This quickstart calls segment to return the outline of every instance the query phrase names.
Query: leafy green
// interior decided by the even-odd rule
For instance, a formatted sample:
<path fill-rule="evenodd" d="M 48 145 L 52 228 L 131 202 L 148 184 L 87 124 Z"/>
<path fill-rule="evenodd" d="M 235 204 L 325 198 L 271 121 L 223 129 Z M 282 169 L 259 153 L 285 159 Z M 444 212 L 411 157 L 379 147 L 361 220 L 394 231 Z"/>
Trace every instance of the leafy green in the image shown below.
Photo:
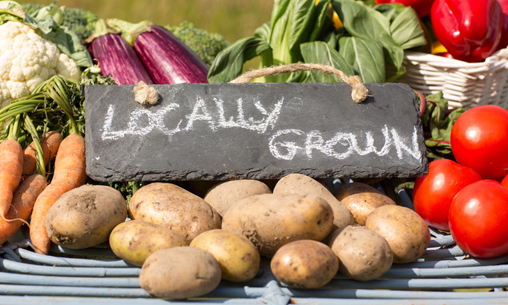
<path fill-rule="evenodd" d="M 57 6 L 57 2 L 56 1 L 47 6 L 44 6 L 36 12 L 34 13 L 33 17 L 37 19 L 43 19 L 47 16 L 52 16 L 52 17 L 56 23 L 60 25 L 62 24 L 63 16 L 62 10 L 61 8 Z"/>
<path fill-rule="evenodd" d="M 271 55 L 272 62 L 267 62 L 263 61 L 262 64 L 265 66 L 271 66 L 276 62 L 279 64 L 284 63 L 291 62 L 290 47 L 288 37 L 284 34 L 287 28 L 287 19 L 290 12 L 289 8 L 289 4 L 292 3 L 288 0 L 282 0 L 280 1 L 274 1 L 274 4 L 270 23 L 270 27 L 268 39 L 268 43 L 271 45 L 275 40 L 277 49 L 272 51 L 272 57 Z"/>
<path fill-rule="evenodd" d="M 301 62 L 308 63 L 334 64 L 341 67 L 347 66 L 353 68 L 352 73 L 360 76 L 364 82 L 380 82 L 393 81 L 405 72 L 403 64 L 404 50 L 425 44 L 424 32 L 418 18 L 412 9 L 396 4 L 389 4 L 377 6 L 371 1 L 337 0 L 322 0 L 317 2 L 313 0 L 279 0 L 274 3 L 270 21 L 257 28 L 253 37 L 241 39 L 220 52 L 210 67 L 208 77 L 210 82 L 228 82 L 240 75 L 243 70 L 244 63 L 256 56 L 261 57 L 261 67 L 267 67 Z M 270 76 L 259 80 L 266 82 L 306 82 L 319 80 L 330 81 L 334 76 L 318 76 L 313 72 L 298 73 Z M 343 28 L 335 29 L 332 19 L 334 11 L 338 14 L 344 26 Z M 314 42 L 324 42 L 327 46 L 320 44 L 307 44 Z M 352 72 L 345 68 L 347 74 Z"/>
<path fill-rule="evenodd" d="M 317 63 L 332 66 L 348 75 L 354 75 L 353 67 L 341 57 L 337 51 L 329 47 L 329 45 L 324 42 L 317 41 L 302 44 L 301 49 L 305 63 Z M 334 75 L 323 74 L 322 72 L 314 71 L 310 71 L 310 77 L 306 82 L 343 82 L 338 76 Z"/>
<path fill-rule="evenodd" d="M 60 15 L 55 19 L 56 23 L 67 28 L 75 33 L 80 41 L 86 40 L 94 31 L 96 22 L 99 20 L 98 15 L 94 14 L 94 13 L 77 8 L 57 7 L 54 2 L 48 6 L 33 4 L 22 4 L 25 14 L 30 16 L 33 18 L 44 18 L 46 14 L 52 15 L 56 13 Z M 61 12 L 54 12 L 55 8 L 59 8 Z"/>
<path fill-rule="evenodd" d="M 124 197 L 126 200 L 127 205 L 128 205 L 132 196 L 137 190 L 143 186 L 148 184 L 148 182 L 138 181 L 131 181 L 129 182 L 107 182 L 107 185 L 114 188 L 120 192 Z"/>
<path fill-rule="evenodd" d="M 259 38 L 269 43 L 270 29 L 270 23 L 268 22 L 263 24 L 256 29 L 253 36 Z"/>
<path fill-rule="evenodd" d="M 386 21 L 387 21 L 381 13 L 373 14 L 374 10 L 370 10 L 362 2 L 358 2 L 351 0 L 333 0 L 332 5 L 344 25 L 344 27 L 350 35 L 368 40 L 376 41 L 378 43 L 384 48 L 384 52 L 388 55 L 386 59 L 398 69 L 402 67 L 404 53 L 402 48 L 386 30 Z"/>
<path fill-rule="evenodd" d="M 319 2 L 316 6 L 316 19 L 310 36 L 308 40 L 311 41 L 322 40 L 323 38 L 322 36 L 327 34 L 326 31 L 322 31 L 327 28 L 331 28 L 332 21 L 329 15 L 330 11 L 330 6 L 331 0 L 325 0 Z"/>
<path fill-rule="evenodd" d="M 17 21 L 22 22 L 24 19 L 25 14 L 21 5 L 14 1 L 0 1 L 0 25 L 1 25 L 9 21 Z"/>
<path fill-rule="evenodd" d="M 40 4 L 27 3 L 23 3 L 25 4 L 21 4 L 23 10 L 26 15 L 34 16 L 35 15 L 45 6 Z"/>
<path fill-rule="evenodd" d="M 353 66 L 355 74 L 359 75 L 363 83 L 364 82 L 376 82 L 381 83 L 385 81 L 385 69 L 383 51 L 382 47 L 377 43 L 375 41 L 367 40 L 361 38 L 349 36 L 344 36 L 339 38 L 339 53 L 347 62 Z"/>
<path fill-rule="evenodd" d="M 80 41 L 83 41 L 91 35 L 94 31 L 96 22 L 98 21 L 99 17 L 95 14 L 91 12 L 76 8 L 62 8 L 63 16 L 61 25 L 66 27 L 75 33 L 78 37 Z"/>
<path fill-rule="evenodd" d="M 405 6 L 401 4 L 396 3 L 394 4 L 380 4 L 375 6 L 374 9 L 381 13 L 382 14 L 391 22 L 395 17 L 397 13 L 398 9 L 404 8 Z"/>
<path fill-rule="evenodd" d="M 367 9 L 368 14 L 378 22 L 387 33 L 390 33 L 390 20 L 374 8 L 373 7 L 365 6 L 366 11 Z"/>
<path fill-rule="evenodd" d="M 438 92 L 438 93 L 426 96 L 425 99 L 425 110 L 422 116 L 422 121 L 424 132 L 425 142 L 427 149 L 427 157 L 430 159 L 437 159 L 444 158 L 453 159 L 453 156 L 450 143 L 450 136 L 453 125 L 458 118 L 465 110 L 461 108 L 449 109 L 448 100 L 444 98 L 442 92 Z"/>
<path fill-rule="evenodd" d="M 285 64 L 298 62 L 302 60 L 300 48 L 300 43 L 308 42 L 313 31 L 317 17 L 315 13 L 316 9 L 315 1 L 309 0 L 282 0 L 275 3 L 270 22 L 270 30 L 269 43 L 272 50 L 272 57 L 267 62 L 266 57 L 262 57 L 262 65 L 267 66 Z M 292 77 L 291 75 L 283 74 L 271 78 L 271 81 L 283 82 Z"/>
<path fill-rule="evenodd" d="M 210 33 L 204 30 L 195 27 L 193 23 L 189 21 L 184 21 L 177 26 L 166 25 L 165 28 L 169 30 L 203 60 L 206 65 L 210 66 L 218 53 L 227 47 L 229 43 L 220 33 Z"/>
<path fill-rule="evenodd" d="M 411 48 L 425 44 L 424 32 L 413 9 L 409 7 L 403 8 L 390 25 L 391 32 L 394 39 L 403 49 L 407 49 Z"/>
<path fill-rule="evenodd" d="M 309 42 L 311 36 L 316 37 L 322 35 L 314 30 L 324 24 L 324 18 L 319 16 L 327 11 L 322 8 L 317 10 L 314 0 L 282 0 L 274 2 L 270 22 L 262 25 L 256 30 L 254 37 L 243 38 L 234 43 L 220 53 L 210 67 L 208 78 L 210 82 L 228 82 L 240 75 L 243 69 L 243 63 L 257 56 L 261 56 L 261 66 L 269 66 L 299 62 L 303 60 L 300 47 L 302 43 Z M 280 82 L 300 79 L 300 73 L 293 73 L 266 77 L 261 81 Z"/>
<path fill-rule="evenodd" d="M 270 46 L 262 39 L 255 37 L 246 37 L 235 42 L 228 46 L 228 47 L 218 54 L 213 63 L 213 69 L 209 69 L 208 80 L 211 83 L 225 82 L 224 80 L 230 81 L 240 75 L 245 62 L 268 51 L 269 53 L 271 51 Z"/>
<path fill-rule="evenodd" d="M 92 66 L 93 64 L 90 54 L 86 48 L 81 42 L 78 37 L 74 32 L 70 31 L 65 27 L 61 26 L 60 27 L 52 27 L 49 31 L 44 33 L 43 37 L 49 40 L 54 42 L 62 53 L 66 54 L 77 63 L 78 66 L 87 68 Z"/>

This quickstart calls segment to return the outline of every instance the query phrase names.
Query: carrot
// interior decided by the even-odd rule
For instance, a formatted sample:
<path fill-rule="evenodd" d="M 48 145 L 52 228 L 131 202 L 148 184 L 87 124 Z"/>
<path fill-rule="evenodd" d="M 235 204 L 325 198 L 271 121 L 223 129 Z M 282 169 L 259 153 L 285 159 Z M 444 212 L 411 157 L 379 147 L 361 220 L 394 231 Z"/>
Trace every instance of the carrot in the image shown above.
<path fill-rule="evenodd" d="M 63 139 L 58 150 L 55 160 L 54 174 L 51 182 L 38 197 L 34 205 L 31 217 L 30 226 L 30 236 L 31 242 L 37 253 L 44 254 L 48 254 L 51 242 L 47 234 L 45 223 L 46 215 L 53 204 L 65 193 L 84 184 L 86 177 L 85 148 L 85 142 L 83 137 L 77 133 L 73 133 Z"/>
<path fill-rule="evenodd" d="M 4 243 L 16 233 L 25 221 L 26 222 L 30 216 L 36 199 L 47 185 L 46 179 L 41 174 L 33 174 L 22 181 L 18 188 L 16 190 L 14 194 L 11 207 L 6 216 L 7 220 L 0 220 L 0 244 Z"/>
<path fill-rule="evenodd" d="M 44 157 L 44 164 L 46 165 L 55 157 L 60 144 L 62 140 L 62 135 L 58 132 L 54 131 L 50 131 L 45 134 L 44 138 L 41 143 L 42 148 Z M 30 175 L 36 172 L 37 168 L 36 150 L 34 142 L 24 149 L 23 170 L 23 175 Z"/>
<path fill-rule="evenodd" d="M 4 219 L 10 208 L 13 197 L 13 193 L 21 182 L 23 163 L 23 150 L 19 142 L 11 138 L 4 141 L 0 144 L 0 215 L 2 219 Z"/>

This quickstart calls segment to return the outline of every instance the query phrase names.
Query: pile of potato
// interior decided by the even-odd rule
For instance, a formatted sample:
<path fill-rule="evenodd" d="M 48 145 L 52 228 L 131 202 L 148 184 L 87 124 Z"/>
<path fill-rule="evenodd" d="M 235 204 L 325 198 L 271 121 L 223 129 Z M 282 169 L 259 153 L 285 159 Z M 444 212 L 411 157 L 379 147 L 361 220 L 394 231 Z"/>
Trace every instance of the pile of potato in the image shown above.
<path fill-rule="evenodd" d="M 372 186 L 357 182 L 345 184 L 334 193 L 317 180 L 301 174 L 289 174 L 272 185 L 257 180 L 237 180 L 217 184 L 199 196 L 177 184 L 158 182 L 145 185 L 132 196 L 126 212 L 111 208 L 126 203 L 114 192 L 105 192 L 104 187 L 95 191 L 93 206 L 97 210 L 87 211 L 87 219 L 98 219 L 93 223 L 97 228 L 87 228 L 87 232 L 100 232 L 101 238 L 89 233 L 82 232 L 83 237 L 73 236 L 80 244 L 61 243 L 63 229 L 59 230 L 59 238 L 55 238 L 58 214 L 68 213 L 72 206 L 60 202 L 47 223 L 48 232 L 53 242 L 76 249 L 82 246 L 90 247 L 106 240 L 115 254 L 132 265 L 141 267 L 140 284 L 143 289 L 157 297 L 172 299 L 183 299 L 202 296 L 214 290 L 222 280 L 233 282 L 246 282 L 255 278 L 259 271 L 262 258 L 269 260 L 271 270 L 276 279 L 290 287 L 306 289 L 320 288 L 330 282 L 339 272 L 357 281 L 367 281 L 379 278 L 395 263 L 412 262 L 423 255 L 430 242 L 430 233 L 423 219 L 411 209 L 397 205 L 394 201 Z M 83 196 L 82 192 L 61 199 L 67 201 L 77 195 Z M 100 204 L 109 206 L 99 209 Z"/>

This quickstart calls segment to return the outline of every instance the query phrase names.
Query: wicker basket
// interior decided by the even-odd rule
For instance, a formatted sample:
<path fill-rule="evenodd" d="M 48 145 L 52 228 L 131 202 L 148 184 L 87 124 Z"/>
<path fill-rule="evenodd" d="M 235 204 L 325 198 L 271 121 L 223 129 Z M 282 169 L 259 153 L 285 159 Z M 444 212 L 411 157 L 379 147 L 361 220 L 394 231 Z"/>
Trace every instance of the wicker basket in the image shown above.
<path fill-rule="evenodd" d="M 419 91 L 425 95 L 436 93 L 442 91 L 445 98 L 449 100 L 449 104 L 451 108 L 461 107 L 465 109 L 484 104 L 494 104 L 508 109 L 508 49 L 501 49 L 483 62 L 477 63 L 469 63 L 440 56 L 423 53 L 413 52 L 406 52 L 404 62 L 407 72 L 401 77 L 397 81 L 409 84 L 414 89 Z"/>

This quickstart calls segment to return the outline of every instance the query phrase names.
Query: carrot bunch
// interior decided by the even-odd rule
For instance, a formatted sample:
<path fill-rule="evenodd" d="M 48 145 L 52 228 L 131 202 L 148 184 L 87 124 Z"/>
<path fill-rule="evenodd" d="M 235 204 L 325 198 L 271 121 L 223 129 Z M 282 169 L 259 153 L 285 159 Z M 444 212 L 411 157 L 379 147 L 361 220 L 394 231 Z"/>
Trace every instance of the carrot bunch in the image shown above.
<path fill-rule="evenodd" d="M 42 142 L 40 142 L 43 155 L 43 159 L 42 163 L 46 165 L 56 157 L 56 153 L 63 138 L 60 132 L 54 131 L 48 131 L 44 136 Z M 29 175 L 34 174 L 37 170 L 37 163 L 41 163 L 41 160 L 38 160 L 37 151 L 37 144 L 35 140 L 30 145 L 26 147 L 24 151 L 23 162 L 22 175 Z"/>
<path fill-rule="evenodd" d="M 0 143 L 0 224 L 0 243 L 3 243 L 13 236 L 23 223 L 26 223 L 31 214 L 32 209 L 36 199 L 46 186 L 46 178 L 38 174 L 34 174 L 23 180 L 22 178 L 23 174 L 24 154 L 21 144 L 17 140 L 20 118 L 18 114 L 13 120 L 9 126 L 9 134 L 6 140 Z"/>
<path fill-rule="evenodd" d="M 8 139 L 0 144 L 0 217 L 4 218 L 8 211 L 9 211 L 13 196 L 16 189 L 21 181 L 23 160 L 23 150 L 19 142 L 13 139 Z"/>
<path fill-rule="evenodd" d="M 46 215 L 53 204 L 65 193 L 84 184 L 86 179 L 85 144 L 85 140 L 80 134 L 70 101 L 71 93 L 62 78 L 53 78 L 39 90 L 45 90 L 50 98 L 56 102 L 62 111 L 66 114 L 69 124 L 69 135 L 63 139 L 59 146 L 56 156 L 53 177 L 50 184 L 38 197 L 34 205 L 30 223 L 30 236 L 31 242 L 37 253 L 44 254 L 48 254 L 51 242 L 48 236 L 45 223 Z"/>
<path fill-rule="evenodd" d="M 9 240 L 20 228 L 23 225 L 24 221 L 27 221 L 32 213 L 32 210 L 36 199 L 47 186 L 47 182 L 45 177 L 39 174 L 32 174 L 21 182 L 14 193 L 14 195 L 8 212 L 6 215 L 6 220 L 0 219 L 0 244 L 2 244 Z"/>
<path fill-rule="evenodd" d="M 65 193 L 83 184 L 86 180 L 85 159 L 85 142 L 75 118 L 75 109 L 70 101 L 80 97 L 80 89 L 78 84 L 69 81 L 60 76 L 55 76 L 40 85 L 31 96 L 13 102 L 0 110 L 0 125 L 9 120 L 9 134 L 0 144 L 0 245 L 9 240 L 23 224 L 29 220 L 30 238 L 31 243 L 37 253 L 47 254 L 51 243 L 46 231 L 45 222 L 46 215 L 52 205 Z M 48 125 L 55 126 L 55 120 L 49 120 L 47 114 L 61 113 L 62 120 L 57 120 L 59 130 L 49 130 Z M 21 144 L 29 133 L 33 141 L 23 149 Z M 54 166 L 52 172 L 47 172 L 46 167 L 54 158 Z M 24 136 L 17 137 L 21 125 L 22 121 Z M 42 131 L 42 138 L 38 135 Z M 36 118 L 33 122 L 31 117 Z"/>

